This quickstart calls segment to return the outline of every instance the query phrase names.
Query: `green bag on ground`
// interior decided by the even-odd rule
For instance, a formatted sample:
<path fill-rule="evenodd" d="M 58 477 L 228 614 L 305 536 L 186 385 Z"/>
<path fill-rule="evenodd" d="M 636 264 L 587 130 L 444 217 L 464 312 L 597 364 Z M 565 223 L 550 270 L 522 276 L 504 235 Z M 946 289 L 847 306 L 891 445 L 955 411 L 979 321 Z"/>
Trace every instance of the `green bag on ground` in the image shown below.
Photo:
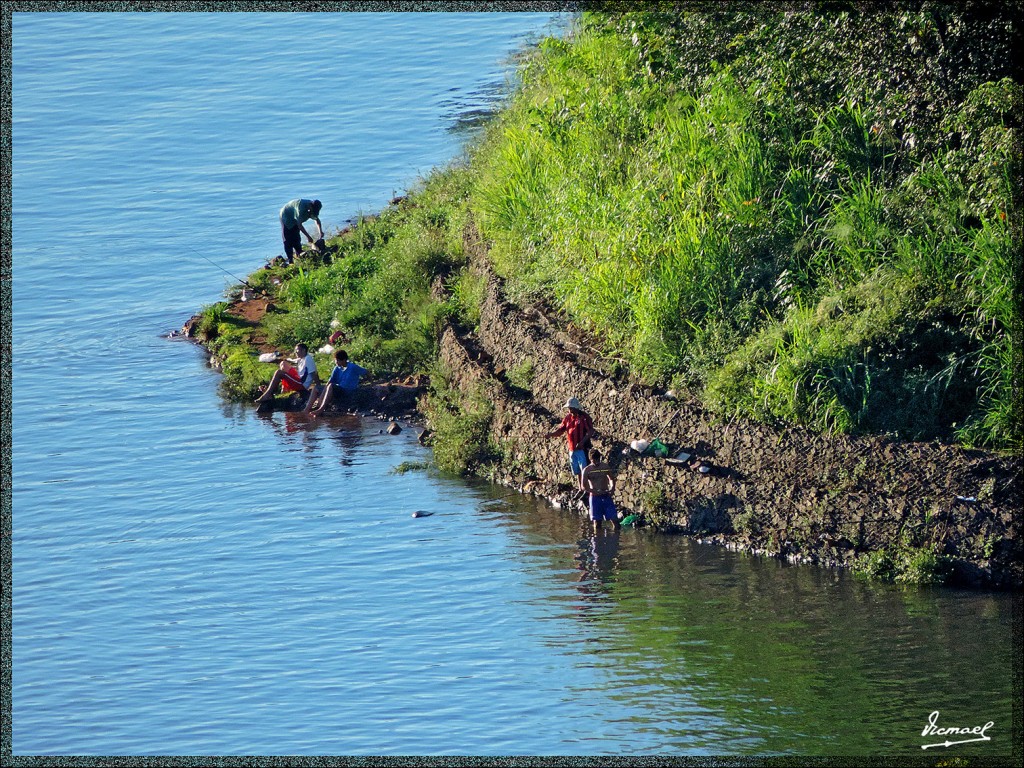
<path fill-rule="evenodd" d="M 651 441 L 646 452 L 652 455 L 664 458 L 669 455 L 668 447 L 662 443 L 659 439 L 656 438 Z"/>

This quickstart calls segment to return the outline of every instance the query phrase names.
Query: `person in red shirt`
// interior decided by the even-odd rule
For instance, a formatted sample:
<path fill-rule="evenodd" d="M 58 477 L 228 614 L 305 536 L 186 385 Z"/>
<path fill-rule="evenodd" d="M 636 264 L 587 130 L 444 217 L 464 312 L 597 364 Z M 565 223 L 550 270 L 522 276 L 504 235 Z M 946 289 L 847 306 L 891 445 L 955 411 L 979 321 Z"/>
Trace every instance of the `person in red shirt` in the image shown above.
<path fill-rule="evenodd" d="M 578 479 L 583 469 L 589 462 L 587 453 L 594 430 L 592 418 L 583 410 L 579 400 L 575 397 L 570 397 L 564 406 L 569 410 L 557 429 L 545 434 L 545 439 L 565 433 L 570 453 L 570 465 L 573 475 Z"/>

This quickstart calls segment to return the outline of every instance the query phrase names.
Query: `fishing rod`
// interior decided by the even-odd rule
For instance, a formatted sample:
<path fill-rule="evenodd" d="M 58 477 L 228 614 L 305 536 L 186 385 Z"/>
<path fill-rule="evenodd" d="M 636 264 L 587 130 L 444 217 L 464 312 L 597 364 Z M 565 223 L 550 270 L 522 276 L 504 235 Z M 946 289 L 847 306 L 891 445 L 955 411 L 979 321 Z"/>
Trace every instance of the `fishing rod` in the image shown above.
<path fill-rule="evenodd" d="M 226 274 L 237 280 L 243 285 L 255 291 L 256 289 L 249 285 L 247 281 L 238 277 L 207 257 L 200 253 L 195 249 L 189 246 L 184 246 L 194 253 L 222 271 Z"/>
<path fill-rule="evenodd" d="M 265 299 L 271 300 L 273 297 L 262 289 L 258 289 L 251 285 L 245 280 L 238 277 L 207 257 L 200 253 L 195 249 L 189 246 L 184 246 L 194 253 L 236 280 L 242 285 L 248 288 Z"/>

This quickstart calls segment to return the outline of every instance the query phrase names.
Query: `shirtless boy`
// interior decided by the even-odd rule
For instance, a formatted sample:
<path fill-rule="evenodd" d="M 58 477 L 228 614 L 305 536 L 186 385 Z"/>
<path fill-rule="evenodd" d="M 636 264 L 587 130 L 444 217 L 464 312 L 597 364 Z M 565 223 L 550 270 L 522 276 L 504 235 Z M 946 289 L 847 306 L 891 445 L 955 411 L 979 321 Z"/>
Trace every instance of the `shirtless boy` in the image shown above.
<path fill-rule="evenodd" d="M 609 465 L 602 461 L 601 453 L 595 449 L 590 452 L 591 462 L 582 471 L 580 478 L 581 487 L 589 496 L 589 506 L 590 516 L 595 534 L 599 531 L 603 520 L 608 520 L 612 522 L 615 530 L 620 528 L 617 512 L 612 496 L 615 484 Z"/>

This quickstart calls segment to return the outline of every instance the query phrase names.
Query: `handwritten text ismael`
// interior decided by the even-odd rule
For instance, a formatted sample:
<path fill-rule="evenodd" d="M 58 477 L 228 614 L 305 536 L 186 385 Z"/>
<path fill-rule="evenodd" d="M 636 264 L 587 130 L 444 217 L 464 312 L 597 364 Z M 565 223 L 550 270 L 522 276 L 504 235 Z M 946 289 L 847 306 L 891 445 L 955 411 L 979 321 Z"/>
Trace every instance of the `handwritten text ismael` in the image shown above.
<path fill-rule="evenodd" d="M 967 727 L 939 727 L 937 723 L 940 715 L 940 711 L 933 711 L 929 716 L 927 724 L 922 732 L 922 736 L 927 737 L 935 736 L 947 737 L 944 742 L 922 745 L 922 749 L 927 749 L 933 747 L 947 747 L 958 744 L 981 741 L 991 741 L 990 737 L 985 732 L 994 726 L 994 722 L 990 721 L 983 726 Z M 972 737 L 953 740 L 949 740 L 950 736 L 961 737 Z"/>

